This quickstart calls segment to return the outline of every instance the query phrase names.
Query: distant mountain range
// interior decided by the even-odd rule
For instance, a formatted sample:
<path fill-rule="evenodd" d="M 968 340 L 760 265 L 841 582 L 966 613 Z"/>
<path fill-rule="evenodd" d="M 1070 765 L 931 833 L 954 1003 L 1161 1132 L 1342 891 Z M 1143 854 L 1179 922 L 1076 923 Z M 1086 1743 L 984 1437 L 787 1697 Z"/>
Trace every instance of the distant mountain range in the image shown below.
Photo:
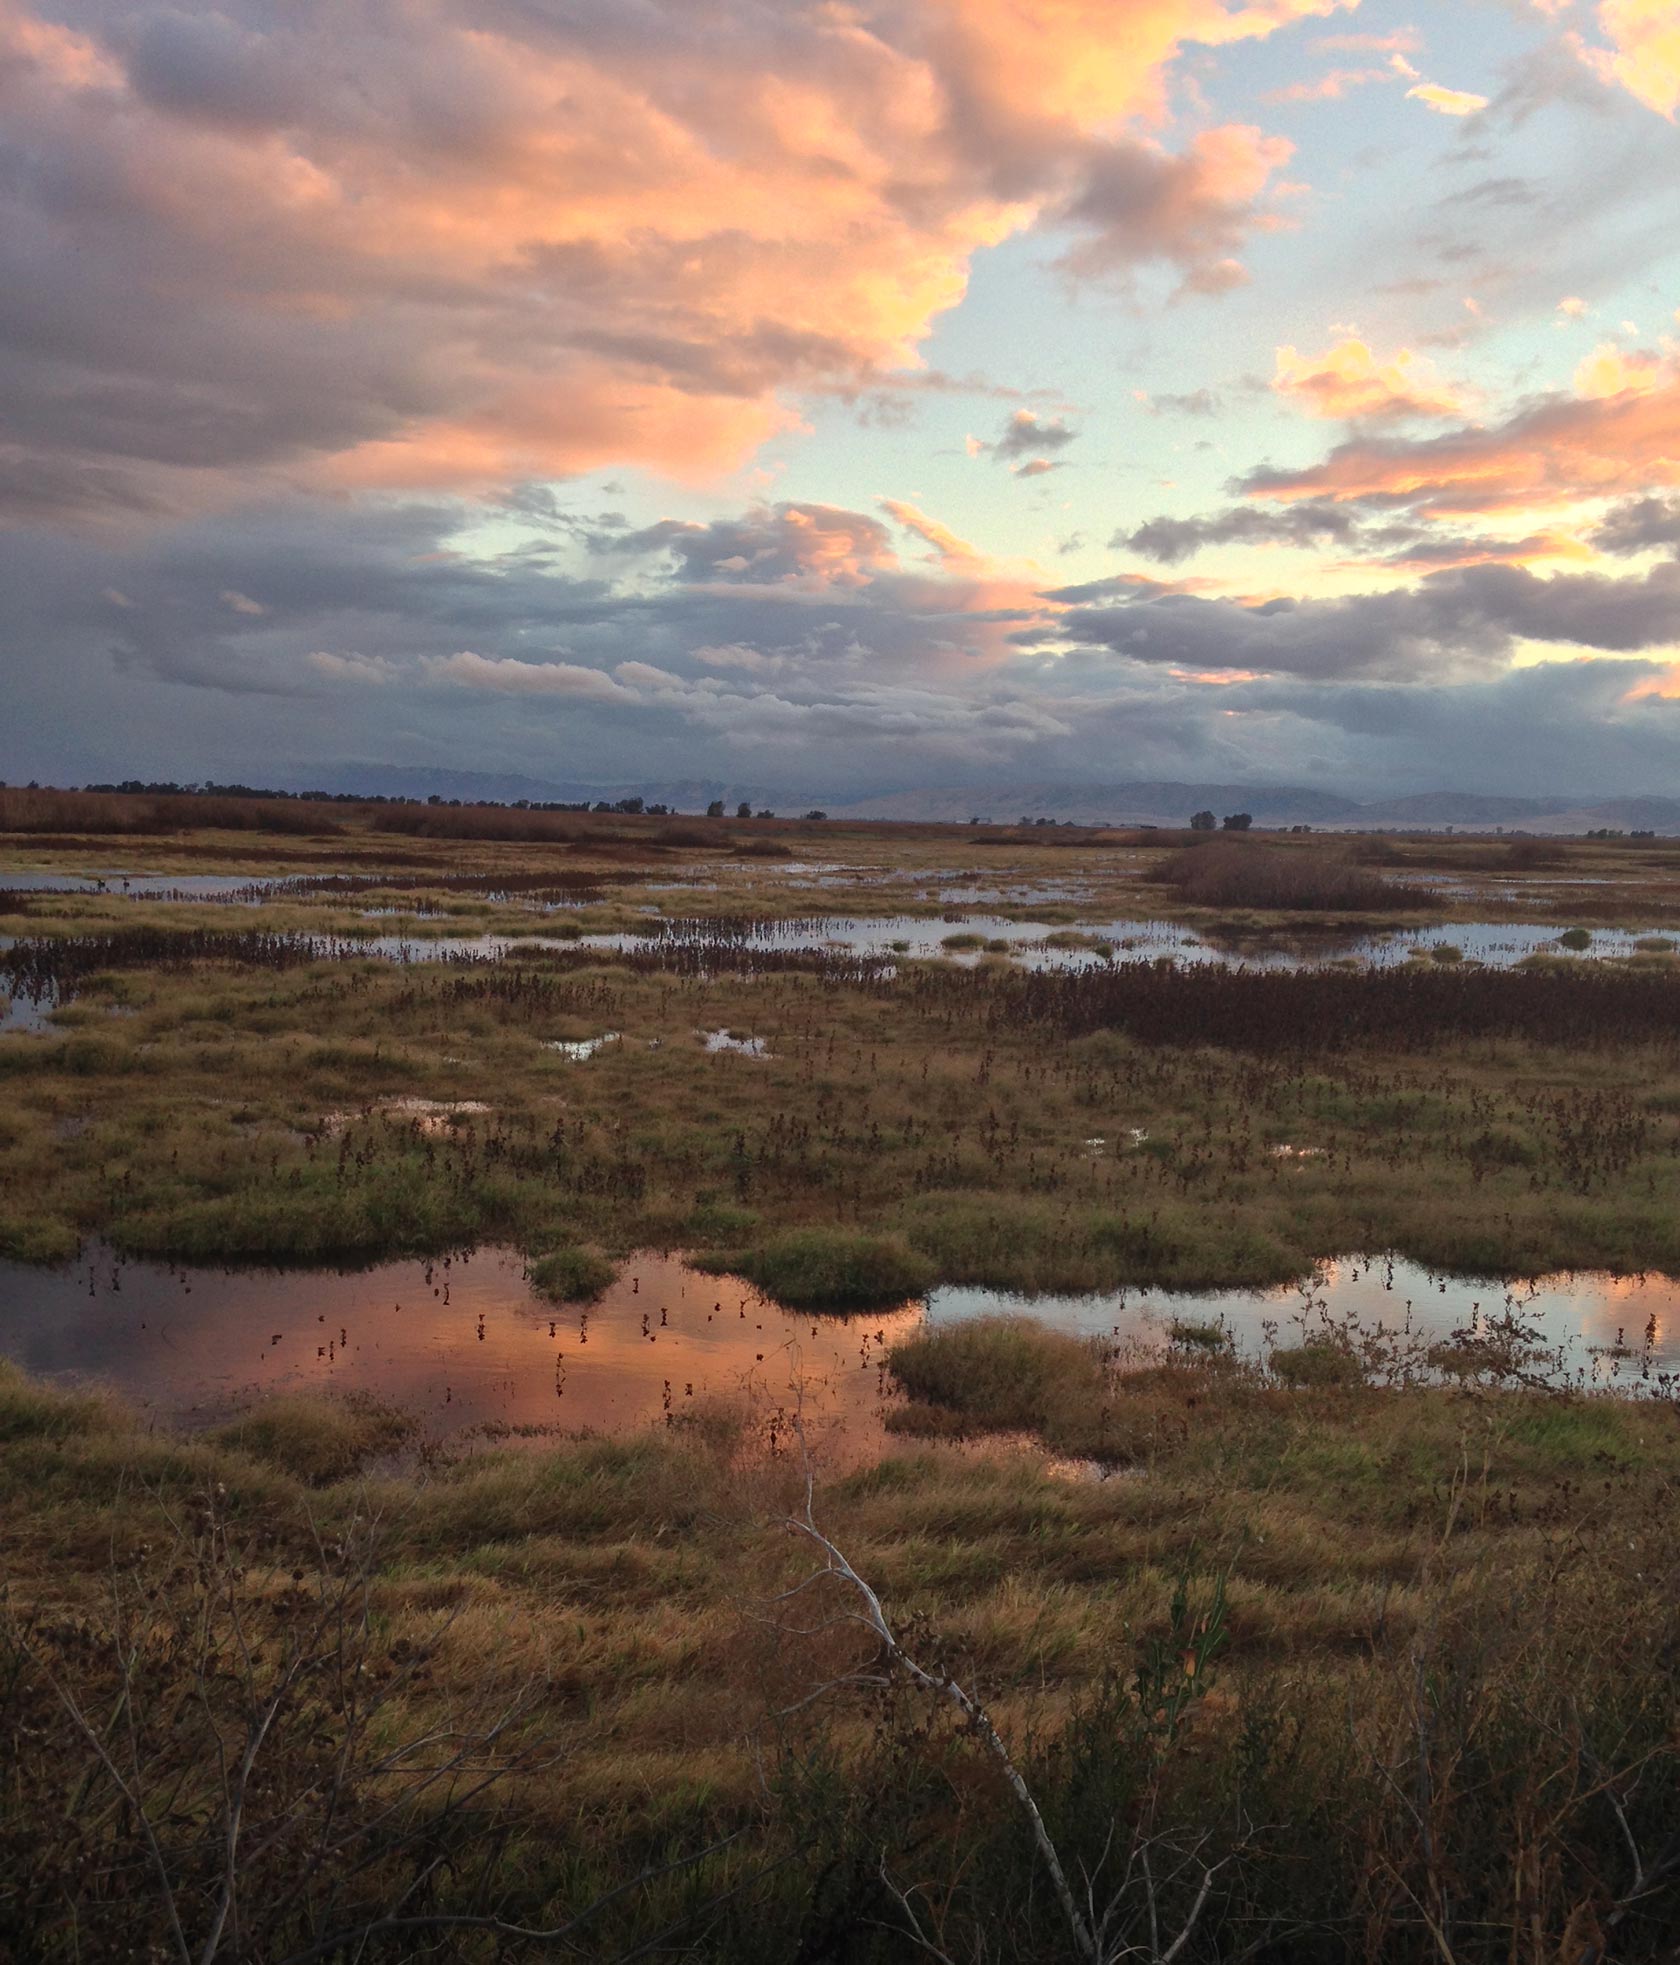
<path fill-rule="evenodd" d="M 1037 782 L 904 788 L 867 795 L 746 780 L 617 781 L 588 783 L 575 779 L 368 764 L 319 770 L 297 765 L 284 774 L 290 787 L 366 792 L 383 796 L 498 801 L 573 802 L 636 796 L 694 814 L 721 798 L 731 812 L 741 801 L 791 817 L 817 807 L 834 817 L 963 823 L 975 817 L 997 824 L 1039 819 L 1086 824 L 1184 826 L 1193 812 L 1208 808 L 1220 816 L 1246 810 L 1260 828 L 1304 824 L 1327 829 L 1507 830 L 1571 835 L 1603 828 L 1680 835 L 1680 797 L 1505 797 L 1445 790 L 1366 802 L 1304 786 L 1174 781 Z"/>
<path fill-rule="evenodd" d="M 1303 824 L 1334 829 L 1505 829 L 1541 833 L 1579 833 L 1601 828 L 1680 833 L 1680 798 L 1522 798 L 1444 791 L 1367 802 L 1301 786 L 1149 781 L 1094 785 L 1038 784 L 905 791 L 851 802 L 830 809 L 838 816 L 960 821 L 975 816 L 1000 821 L 1043 818 L 1089 824 L 1184 826 L 1193 812 L 1207 808 L 1219 815 L 1247 811 L 1259 827 Z"/>

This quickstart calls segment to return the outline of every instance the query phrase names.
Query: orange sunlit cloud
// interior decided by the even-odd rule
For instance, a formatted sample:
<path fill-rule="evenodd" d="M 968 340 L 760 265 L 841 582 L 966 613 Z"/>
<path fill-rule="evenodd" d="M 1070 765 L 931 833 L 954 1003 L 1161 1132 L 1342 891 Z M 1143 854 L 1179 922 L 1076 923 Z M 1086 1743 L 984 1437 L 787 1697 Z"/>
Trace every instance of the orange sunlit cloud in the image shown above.
<path fill-rule="evenodd" d="M 1288 501 L 1315 497 L 1404 501 L 1435 515 L 1555 509 L 1576 501 L 1680 484 L 1680 366 L 1672 357 L 1600 351 L 1582 366 L 1576 395 L 1547 398 L 1492 427 L 1468 425 L 1425 439 L 1358 437 L 1338 447 L 1323 463 L 1299 472 L 1257 472 L 1246 481 L 1252 495 Z"/>
<path fill-rule="evenodd" d="M 1593 547 L 1574 533 L 1552 528 L 1507 541 L 1494 538 L 1465 541 L 1455 547 L 1389 558 L 1383 563 L 1395 571 L 1425 575 L 1450 569 L 1486 565 L 1541 566 L 1548 564 L 1594 562 L 1600 557 Z M 1343 571 L 1369 571 L 1360 561 L 1342 562 Z"/>
<path fill-rule="evenodd" d="M 1636 683 L 1627 691 L 1624 700 L 1630 703 L 1649 700 L 1680 701 L 1680 660 L 1659 667 L 1651 676 Z"/>
<path fill-rule="evenodd" d="M 1441 378 L 1428 359 L 1403 348 L 1386 361 L 1378 358 L 1364 341 L 1349 336 L 1317 356 L 1304 356 L 1291 344 L 1277 349 L 1273 390 L 1315 416 L 1338 419 L 1383 419 L 1416 414 L 1437 415 L 1463 414 L 1467 406 L 1466 397 Z"/>

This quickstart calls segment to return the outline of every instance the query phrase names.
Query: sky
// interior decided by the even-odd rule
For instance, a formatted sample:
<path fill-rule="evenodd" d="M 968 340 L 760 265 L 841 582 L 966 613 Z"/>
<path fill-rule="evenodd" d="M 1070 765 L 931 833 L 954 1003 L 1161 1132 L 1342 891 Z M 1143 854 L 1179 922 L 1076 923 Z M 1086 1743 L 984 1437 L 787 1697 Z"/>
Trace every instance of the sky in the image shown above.
<path fill-rule="evenodd" d="M 163 7 L 136 0 L 0 0 L 0 777 L 69 783 L 122 776 L 353 784 L 358 764 L 623 784 L 712 779 L 860 795 L 894 788 L 1158 779 L 1302 784 L 1371 798 L 1436 789 L 1580 795 L 1680 791 L 1680 0 L 283 0 Z"/>

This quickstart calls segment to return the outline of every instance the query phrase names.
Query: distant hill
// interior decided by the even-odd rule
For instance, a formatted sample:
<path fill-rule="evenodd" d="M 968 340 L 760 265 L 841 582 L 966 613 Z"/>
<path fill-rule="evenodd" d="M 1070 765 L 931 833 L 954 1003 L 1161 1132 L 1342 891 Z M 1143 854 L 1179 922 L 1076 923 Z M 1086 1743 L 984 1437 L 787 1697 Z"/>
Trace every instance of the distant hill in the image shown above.
<path fill-rule="evenodd" d="M 1040 819 L 1090 824 L 1184 826 L 1193 812 L 1207 808 L 1220 816 L 1246 810 L 1260 828 L 1302 824 L 1329 829 L 1504 829 L 1551 833 L 1580 833 L 1600 828 L 1680 834 L 1680 798 L 1645 797 L 1596 800 L 1562 797 L 1507 797 L 1447 791 L 1365 802 L 1302 786 L 1164 781 L 1138 781 L 1096 785 L 1034 783 L 905 791 L 829 805 L 832 816 L 961 822 L 974 816 L 1000 823 Z"/>
<path fill-rule="evenodd" d="M 1039 818 L 1088 824 L 1154 824 L 1184 826 L 1193 812 L 1206 808 L 1220 815 L 1247 810 L 1259 825 L 1310 823 L 1329 825 L 1343 823 L 1360 811 L 1359 805 L 1343 797 L 1306 788 L 1148 781 L 1105 784 L 1045 783 L 900 791 L 828 806 L 834 816 L 962 822 L 976 816 L 1000 823 Z"/>
<path fill-rule="evenodd" d="M 1680 797 L 1503 796 L 1447 790 L 1365 801 L 1307 786 L 1157 780 L 1102 782 L 1039 781 L 897 788 L 862 796 L 829 788 L 726 779 L 586 781 L 560 774 L 551 779 L 522 774 L 368 764 L 321 768 L 295 764 L 280 775 L 288 788 L 358 791 L 390 797 L 424 798 L 431 795 L 470 801 L 590 802 L 636 796 L 694 814 L 720 798 L 732 812 L 740 801 L 790 817 L 818 807 L 836 818 L 962 823 L 976 817 L 998 824 L 1041 819 L 1082 824 L 1183 826 L 1197 810 L 1250 813 L 1258 827 L 1307 825 L 1328 829 L 1493 829 L 1569 835 L 1601 828 L 1680 835 Z"/>

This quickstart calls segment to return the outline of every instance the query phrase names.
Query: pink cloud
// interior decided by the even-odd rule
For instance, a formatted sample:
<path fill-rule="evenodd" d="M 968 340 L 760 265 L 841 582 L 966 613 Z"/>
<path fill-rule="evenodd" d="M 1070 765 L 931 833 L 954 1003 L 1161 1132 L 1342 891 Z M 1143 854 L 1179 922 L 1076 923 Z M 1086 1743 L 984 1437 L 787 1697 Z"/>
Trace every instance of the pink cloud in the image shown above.
<path fill-rule="evenodd" d="M 1154 139 L 1168 66 L 1185 46 L 1225 44 L 1338 10 L 1341 0 L 891 0 L 879 5 L 697 10 L 686 0 L 649 0 L 639 9 L 487 10 L 448 0 L 389 19 L 357 6 L 285 9 L 270 0 L 232 0 L 219 12 L 144 12 L 66 0 L 51 21 L 20 0 L 0 0 L 0 114 L 54 198 L 12 184 L 0 204 L 0 280 L 28 309 L 19 340 L 36 349 L 7 398 L 29 402 L 28 457 L 67 457 L 109 506 L 122 504 L 98 473 L 121 472 L 131 504 L 197 502 L 264 477 L 357 488 L 479 486 L 625 461 L 688 479 L 716 478 L 790 424 L 797 395 L 915 366 L 934 321 L 962 298 L 973 253 L 1037 223 L 1064 228 L 1070 272 L 1108 276 L 1152 261 L 1176 271 L 1182 292 L 1216 293 L 1236 283 L 1261 196 L 1288 147 L 1246 126 L 1205 129 L 1181 152 Z"/>

